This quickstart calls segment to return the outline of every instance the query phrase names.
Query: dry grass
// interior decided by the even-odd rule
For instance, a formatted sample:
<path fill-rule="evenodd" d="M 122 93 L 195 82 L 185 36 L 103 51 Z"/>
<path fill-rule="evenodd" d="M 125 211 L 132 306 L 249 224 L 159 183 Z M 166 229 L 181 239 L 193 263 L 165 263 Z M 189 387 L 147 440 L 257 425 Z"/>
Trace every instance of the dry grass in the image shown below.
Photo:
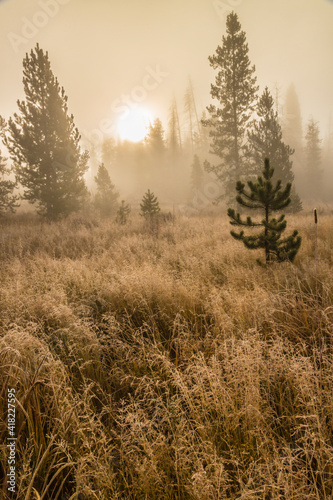
<path fill-rule="evenodd" d="M 0 375 L 3 382 L 0 404 L 1 472 L 7 471 L 6 387 L 15 387 L 17 395 L 17 498 L 28 500 L 143 499 L 153 500 L 182 499 L 200 500 L 237 499 L 333 499 L 333 372 L 332 368 L 333 280 L 333 244 L 332 217 L 320 217 L 317 279 L 314 258 L 314 230 L 311 216 L 288 217 L 288 229 L 298 228 L 304 240 L 294 264 L 279 264 L 266 269 L 256 265 L 257 252 L 250 252 L 231 239 L 226 217 L 180 218 L 159 228 L 158 237 L 149 233 L 138 216 L 126 227 L 78 216 L 50 226 L 29 218 L 17 218 L 2 225 L 0 233 Z M 7 499 L 5 481 L 0 498 Z"/>

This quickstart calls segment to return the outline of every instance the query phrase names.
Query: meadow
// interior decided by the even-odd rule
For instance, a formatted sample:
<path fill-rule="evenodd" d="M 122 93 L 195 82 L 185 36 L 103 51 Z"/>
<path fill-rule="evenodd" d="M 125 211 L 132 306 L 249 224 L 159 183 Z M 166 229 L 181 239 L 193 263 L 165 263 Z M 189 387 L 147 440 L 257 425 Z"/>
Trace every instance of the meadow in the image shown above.
<path fill-rule="evenodd" d="M 174 221 L 162 223 L 157 234 L 152 234 L 137 214 L 124 226 L 88 215 L 76 215 L 58 223 L 47 224 L 30 215 L 14 216 L 0 222 L 0 376 L 2 381 L 0 405 L 1 475 L 7 474 L 7 388 L 16 388 L 16 470 L 17 498 L 24 500 L 162 500 L 275 499 L 294 500 L 333 499 L 333 215 L 319 213 L 317 258 L 315 254 L 315 227 L 311 213 L 289 216 L 287 231 L 298 229 L 304 241 L 294 263 L 273 264 L 267 268 L 256 264 L 261 252 L 247 250 L 230 236 L 228 218 L 221 214 L 186 217 L 177 213 Z M 10 498 L 5 479 L 0 487 L 1 499 Z"/>

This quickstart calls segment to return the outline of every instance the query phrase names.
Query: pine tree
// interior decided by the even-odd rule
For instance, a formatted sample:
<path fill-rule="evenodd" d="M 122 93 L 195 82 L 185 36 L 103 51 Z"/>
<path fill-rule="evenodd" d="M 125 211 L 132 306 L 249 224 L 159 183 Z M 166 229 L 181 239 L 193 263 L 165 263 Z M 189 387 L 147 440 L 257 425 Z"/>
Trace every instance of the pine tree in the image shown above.
<path fill-rule="evenodd" d="M 107 169 L 109 171 L 111 170 L 109 169 L 113 166 L 115 159 L 116 150 L 115 140 L 113 137 L 108 137 L 103 140 L 102 145 L 102 161 Z"/>
<path fill-rule="evenodd" d="M 301 238 L 296 230 L 287 238 L 280 238 L 286 227 L 287 223 L 283 214 L 277 218 L 271 218 L 271 213 L 275 211 L 279 211 L 289 205 L 290 201 L 291 183 L 288 183 L 283 190 L 281 180 L 278 180 L 274 187 L 272 181 L 274 169 L 270 167 L 269 159 L 265 158 L 264 165 L 263 176 L 258 176 L 257 182 L 247 181 L 249 191 L 245 191 L 245 184 L 240 181 L 237 182 L 236 189 L 238 193 L 236 197 L 238 203 L 243 206 L 252 209 L 261 209 L 264 213 L 264 219 L 260 222 L 256 222 L 252 221 L 251 217 L 247 217 L 246 221 L 242 220 L 239 213 L 236 214 L 234 209 L 228 208 L 228 215 L 231 219 L 230 224 L 239 226 L 252 227 L 265 227 L 261 233 L 249 236 L 245 236 L 243 230 L 238 233 L 231 231 L 231 235 L 237 240 L 241 240 L 248 249 L 257 249 L 261 248 L 265 250 L 265 259 L 267 264 L 273 261 L 281 262 L 286 260 L 293 261 L 301 245 Z"/>
<path fill-rule="evenodd" d="M 105 216 L 109 216 L 114 212 L 117 201 L 119 194 L 115 191 L 115 187 L 111 180 L 108 172 L 103 163 L 99 167 L 98 172 L 96 177 L 95 175 L 95 181 L 97 185 L 97 192 L 95 196 L 94 203 L 96 208 L 100 211 L 101 215 Z"/>
<path fill-rule="evenodd" d="M 191 174 L 191 182 L 192 188 L 196 190 L 200 190 L 202 187 L 204 177 L 204 173 L 200 163 L 200 159 L 199 159 L 198 155 L 194 155 Z"/>
<path fill-rule="evenodd" d="M 295 155 L 301 155 L 302 151 L 302 140 L 303 136 L 302 127 L 302 122 L 300 105 L 297 93 L 294 84 L 291 84 L 288 88 L 286 94 L 285 101 L 283 109 L 283 135 L 284 139 L 295 151 Z"/>
<path fill-rule="evenodd" d="M 322 154 L 323 176 L 322 180 L 323 190 L 322 188 L 323 193 L 322 198 L 326 201 L 331 201 L 332 197 L 333 187 L 333 140 L 332 119 L 330 115 L 329 119 L 328 126 L 325 136 L 324 143 L 322 149 Z"/>
<path fill-rule="evenodd" d="M 184 99 L 184 104 L 188 125 L 188 134 L 192 155 L 194 152 L 195 148 L 198 143 L 198 138 L 200 134 L 200 126 L 196 107 L 193 86 L 192 81 L 190 77 L 188 77 L 188 85 L 185 92 Z"/>
<path fill-rule="evenodd" d="M 164 136 L 164 130 L 160 119 L 156 118 L 153 124 L 150 124 L 149 131 L 145 139 L 145 162 L 142 169 L 141 168 L 140 173 L 144 178 L 144 185 L 148 184 L 159 190 L 164 189 L 167 180 L 166 177 L 166 169 L 168 165 L 168 171 L 170 163 L 167 163 L 167 157 L 166 155 L 167 151 Z"/>
<path fill-rule="evenodd" d="M 23 61 L 23 81 L 26 101 L 17 101 L 20 115 L 16 114 L 8 122 L 4 139 L 6 145 L 14 162 L 14 167 L 17 178 L 24 188 L 23 198 L 32 203 L 38 203 L 39 213 L 45 216 L 50 220 L 65 215 L 80 208 L 86 199 L 87 193 L 84 176 L 87 169 L 88 153 L 81 154 L 79 143 L 80 139 L 80 134 L 74 123 L 74 115 L 68 115 L 67 97 L 64 90 L 59 84 L 51 69 L 48 53 L 44 53 L 37 43 L 35 49 L 28 53 Z"/>
<path fill-rule="evenodd" d="M 86 145 L 89 152 L 89 166 L 88 170 L 89 176 L 88 182 L 89 184 L 93 182 L 96 175 L 98 171 L 98 167 L 101 162 L 100 155 L 99 146 L 98 146 L 92 142 Z"/>
<path fill-rule="evenodd" d="M 218 46 L 215 55 L 209 57 L 210 65 L 218 71 L 215 81 L 215 85 L 211 85 L 211 97 L 219 101 L 219 106 L 212 105 L 207 108 L 211 117 L 203 123 L 210 128 L 210 137 L 212 138 L 211 153 L 219 157 L 222 161 L 217 165 L 213 166 L 209 162 L 205 162 L 205 167 L 208 172 L 213 172 L 224 187 L 228 198 L 230 198 L 235 183 L 244 173 L 244 147 L 246 139 L 246 130 L 256 103 L 258 86 L 256 86 L 255 67 L 250 65 L 245 32 L 241 30 L 241 26 L 236 13 L 232 12 L 228 15 L 226 25 L 227 35 L 222 37 L 222 46 Z"/>
<path fill-rule="evenodd" d="M 210 146 L 210 133 L 211 127 L 210 127 L 206 125 L 207 121 L 207 114 L 205 109 L 202 113 L 200 123 L 201 127 L 200 128 L 200 142 L 202 154 L 202 156 L 207 158 L 209 156 Z"/>
<path fill-rule="evenodd" d="M 156 196 L 148 189 L 147 193 L 143 196 L 142 202 L 140 203 L 140 207 L 141 211 L 140 215 L 149 220 L 152 221 L 153 219 L 160 211 L 159 203 Z"/>
<path fill-rule="evenodd" d="M 178 110 L 177 107 L 176 99 L 174 98 L 170 107 L 169 114 L 169 121 L 168 126 L 169 124 L 168 137 L 168 146 L 171 153 L 172 158 L 174 161 L 182 147 L 181 130 L 180 130 Z"/>
<path fill-rule="evenodd" d="M 117 212 L 117 214 L 116 221 L 121 225 L 125 225 L 127 222 L 128 217 L 131 210 L 129 205 L 124 202 L 126 201 L 122 200 Z"/>
<path fill-rule="evenodd" d="M 30 60 L 27 54 L 23 63 L 24 69 L 24 86 L 27 102 L 17 102 L 22 116 L 14 115 L 14 120 L 10 119 L 8 126 L 9 136 L 6 144 L 14 160 L 17 177 L 25 188 L 24 198 L 33 203 L 38 202 L 41 214 L 46 215 L 50 220 L 78 209 L 86 195 L 86 191 L 83 175 L 86 168 L 87 155 L 81 155 L 78 143 L 80 138 L 78 132 L 73 123 L 73 117 L 67 115 L 67 98 L 51 71 L 47 53 L 44 55 L 37 45 L 35 55 L 32 50 Z"/>
<path fill-rule="evenodd" d="M 13 191 L 16 186 L 16 182 L 8 179 L 8 177 L 11 173 L 11 169 L 6 166 L 7 158 L 3 157 L 0 150 L 0 215 L 1 215 L 7 212 L 14 212 L 19 205 L 17 202 L 19 197 L 13 194 Z"/>
<path fill-rule="evenodd" d="M 305 188 L 303 180 L 304 180 L 304 162 L 303 139 L 302 122 L 300 105 L 297 93 L 294 84 L 291 84 L 288 88 L 286 93 L 285 102 L 283 107 L 282 120 L 282 129 L 284 141 L 294 150 L 293 159 L 293 169 L 295 176 L 295 184 L 298 192 L 303 195 Z"/>
<path fill-rule="evenodd" d="M 156 118 L 153 124 L 150 124 L 148 133 L 145 139 L 146 145 L 149 151 L 153 157 L 160 157 L 164 155 L 166 149 L 165 145 L 164 134 L 162 123 L 159 118 Z"/>
<path fill-rule="evenodd" d="M 254 171 L 258 176 L 257 165 L 262 165 L 265 159 L 269 157 L 271 166 L 274 170 L 274 179 L 281 179 L 283 184 L 292 183 L 294 180 L 291 157 L 295 151 L 285 144 L 282 138 L 282 130 L 275 107 L 273 98 L 267 87 L 266 87 L 258 102 L 256 110 L 258 119 L 252 122 L 252 129 L 248 134 L 248 142 L 246 148 L 246 155 L 250 163 L 249 172 Z M 293 192 L 291 194 L 291 202 L 290 206 L 294 212 L 302 210 L 302 205 L 299 196 Z"/>
<path fill-rule="evenodd" d="M 321 168 L 322 162 L 321 140 L 319 136 L 319 130 L 318 123 L 311 118 L 307 126 L 305 153 L 306 175 L 306 185 L 307 189 L 306 192 L 307 196 L 319 200 L 322 193 L 322 176 L 323 172 Z"/>

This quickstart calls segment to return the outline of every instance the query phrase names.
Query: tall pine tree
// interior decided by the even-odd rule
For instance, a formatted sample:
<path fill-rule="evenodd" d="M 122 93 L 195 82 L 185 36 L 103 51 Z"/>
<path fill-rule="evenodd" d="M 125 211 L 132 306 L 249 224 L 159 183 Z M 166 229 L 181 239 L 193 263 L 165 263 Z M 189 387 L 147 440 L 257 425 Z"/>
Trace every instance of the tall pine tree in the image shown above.
<path fill-rule="evenodd" d="M 333 137 L 332 122 L 332 118 L 330 115 L 329 119 L 328 126 L 323 143 L 322 150 L 322 158 L 323 172 L 322 183 L 323 187 L 322 192 L 322 197 L 327 201 L 332 201 L 333 183 Z"/>
<path fill-rule="evenodd" d="M 246 147 L 247 157 L 250 163 L 249 171 L 254 171 L 255 175 L 260 173 L 256 171 L 258 165 L 262 165 L 265 158 L 269 158 L 271 167 L 274 169 L 274 175 L 275 179 L 280 179 L 285 184 L 294 182 L 294 177 L 291 158 L 294 152 L 282 139 L 282 130 L 278 118 L 273 98 L 267 87 L 266 87 L 258 102 L 256 110 L 258 119 L 252 122 L 252 128 L 248 134 L 248 143 Z M 299 196 L 293 191 L 291 195 L 291 209 L 296 212 L 302 209 L 302 205 Z"/>
<path fill-rule="evenodd" d="M 319 134 L 319 129 L 318 124 L 312 117 L 309 121 L 307 126 L 305 152 L 306 178 L 306 196 L 311 199 L 320 200 L 322 193 L 322 178 L 323 170 L 321 169 L 322 163 L 322 159 L 321 140 Z"/>
<path fill-rule="evenodd" d="M 188 128 L 188 137 L 189 143 L 191 150 L 193 156 L 195 150 L 200 146 L 200 124 L 198 116 L 197 111 L 195 100 L 194 91 L 192 81 L 190 77 L 188 77 L 188 85 L 185 92 L 184 99 L 184 105 Z"/>
<path fill-rule="evenodd" d="M 301 159 L 302 153 L 302 140 L 303 136 L 302 127 L 302 122 L 300 105 L 297 93 L 294 84 L 291 84 L 288 88 L 286 93 L 284 106 L 283 107 L 283 133 L 284 139 L 295 151 L 295 155 L 299 156 L 299 159 Z"/>
<path fill-rule="evenodd" d="M 17 102 L 20 113 L 9 119 L 4 136 L 5 143 L 14 162 L 14 167 L 17 178 L 24 188 L 23 198 L 32 203 L 37 202 L 40 214 L 51 220 L 68 214 L 80 208 L 87 196 L 87 192 L 84 177 L 87 168 L 88 154 L 80 152 L 80 134 L 74 123 L 74 116 L 68 114 L 67 97 L 64 90 L 59 84 L 51 69 L 48 53 L 43 51 L 38 45 L 23 59 L 23 81 L 26 100 Z"/>
<path fill-rule="evenodd" d="M 177 157 L 177 156 L 182 148 L 182 142 L 180 126 L 179 121 L 179 116 L 177 106 L 176 99 L 174 98 L 171 104 L 169 111 L 168 145 L 171 155 L 171 157 L 174 161 Z"/>
<path fill-rule="evenodd" d="M 246 140 L 246 130 L 254 110 L 258 88 L 255 75 L 255 66 L 251 66 L 249 58 L 245 32 L 241 30 L 241 26 L 236 13 L 232 12 L 227 17 L 226 27 L 227 35 L 222 37 L 222 46 L 218 46 L 215 55 L 209 57 L 210 65 L 218 71 L 215 81 L 211 86 L 211 96 L 218 101 L 218 105 L 212 105 L 208 107 L 210 118 L 203 123 L 210 128 L 211 146 L 211 153 L 219 157 L 221 161 L 218 165 L 212 165 L 207 161 L 204 166 L 208 172 L 213 172 L 224 187 L 228 200 L 232 199 L 232 193 L 237 179 L 241 178 L 244 173 L 244 147 Z"/>
<path fill-rule="evenodd" d="M 304 162 L 303 137 L 301 111 L 299 100 L 294 84 L 291 84 L 287 90 L 283 107 L 282 118 L 282 129 L 284 141 L 294 150 L 293 161 L 293 168 L 295 176 L 295 184 L 298 192 L 299 192 L 303 195 L 305 189 L 304 182 Z"/>
<path fill-rule="evenodd" d="M 152 125 L 151 123 L 149 129 L 147 136 L 145 138 L 145 162 L 141 170 L 141 174 L 145 177 L 145 186 L 148 182 L 155 189 L 161 190 L 165 184 L 166 178 L 166 169 L 170 167 L 170 165 L 167 161 L 167 150 L 164 136 L 165 135 L 161 120 L 157 117 Z"/>

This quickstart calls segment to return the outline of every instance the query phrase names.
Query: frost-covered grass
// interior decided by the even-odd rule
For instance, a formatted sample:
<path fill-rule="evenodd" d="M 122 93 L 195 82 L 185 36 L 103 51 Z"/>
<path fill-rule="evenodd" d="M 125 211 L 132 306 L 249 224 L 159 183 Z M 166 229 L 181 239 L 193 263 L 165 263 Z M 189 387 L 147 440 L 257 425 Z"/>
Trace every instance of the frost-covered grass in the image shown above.
<path fill-rule="evenodd" d="M 250 252 L 230 237 L 227 216 L 183 218 L 161 225 L 158 234 L 152 235 L 137 215 L 128 226 L 120 227 L 111 221 L 74 216 L 66 221 L 47 225 L 33 218 L 18 217 L 2 223 L 0 231 L 0 372 L 2 382 L 1 414 L 1 469 L 7 473 L 6 387 L 15 387 L 17 396 L 17 499 L 162 499 L 332 499 L 333 490 L 333 414 L 332 326 L 333 314 L 333 217 L 319 217 L 317 281 L 314 257 L 314 227 L 311 215 L 288 218 L 288 231 L 297 227 L 304 240 L 294 264 L 272 265 L 268 270 L 255 263 L 261 252 Z M 0 497 L 7 498 L 5 482 Z"/>

